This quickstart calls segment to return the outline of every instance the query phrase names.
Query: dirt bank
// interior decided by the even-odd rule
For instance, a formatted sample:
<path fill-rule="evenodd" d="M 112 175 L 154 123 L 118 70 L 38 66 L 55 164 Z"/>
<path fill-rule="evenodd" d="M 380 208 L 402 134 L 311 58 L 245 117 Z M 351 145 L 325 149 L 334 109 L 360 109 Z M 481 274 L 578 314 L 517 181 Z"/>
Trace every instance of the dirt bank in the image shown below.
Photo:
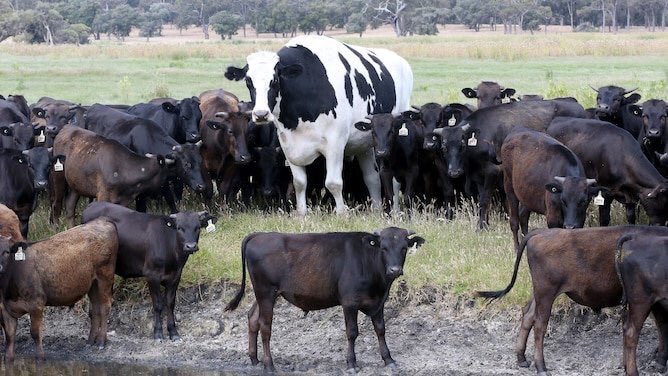
<path fill-rule="evenodd" d="M 246 295 L 239 310 L 223 314 L 223 306 L 237 289 L 222 282 L 211 285 L 181 290 L 177 307 L 177 316 L 181 340 L 157 342 L 152 339 L 151 307 L 148 298 L 135 303 L 116 301 L 112 310 L 108 348 L 102 351 L 84 346 L 89 326 L 87 314 L 80 305 L 74 308 L 50 308 L 45 317 L 45 347 L 48 363 L 76 360 L 98 364 L 109 363 L 106 374 L 127 374 L 121 363 L 149 366 L 147 374 L 261 374 L 262 366 L 252 367 L 247 356 L 247 311 L 255 297 Z M 394 373 L 382 366 L 375 335 L 368 319 L 360 314 L 360 335 L 357 341 L 357 355 L 362 375 L 392 374 L 409 375 L 534 375 L 535 368 L 519 369 L 515 363 L 514 346 L 520 309 L 492 314 L 449 299 L 440 299 L 432 304 L 402 303 L 396 300 L 386 304 L 387 344 L 400 367 Z M 546 362 L 553 375 L 623 375 L 619 366 L 621 354 L 621 326 L 618 310 L 605 311 L 600 314 L 574 307 L 554 312 L 546 342 Z M 321 374 L 340 374 L 344 371 L 346 342 L 342 312 L 337 308 L 305 314 L 280 299 L 273 319 L 272 353 L 278 373 Z M 658 339 L 652 322 L 645 325 L 639 349 L 639 363 L 643 374 L 654 374 L 658 372 L 650 360 Z M 19 324 L 17 356 L 29 359 L 34 355 L 26 317 Z M 169 371 L 151 372 L 152 367 L 170 367 Z M 532 337 L 530 337 L 529 358 L 533 355 Z"/>

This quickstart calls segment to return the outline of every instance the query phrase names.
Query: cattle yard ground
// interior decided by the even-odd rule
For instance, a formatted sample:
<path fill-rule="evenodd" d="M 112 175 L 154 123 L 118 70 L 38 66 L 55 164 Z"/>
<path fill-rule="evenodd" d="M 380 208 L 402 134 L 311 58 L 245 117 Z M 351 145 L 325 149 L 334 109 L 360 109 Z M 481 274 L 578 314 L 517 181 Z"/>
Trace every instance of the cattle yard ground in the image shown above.
<path fill-rule="evenodd" d="M 503 300 L 487 307 L 471 299 L 471 291 L 505 288 L 511 276 L 514 255 L 509 227 L 504 215 L 494 211 L 489 230 L 477 233 L 475 209 L 466 204 L 452 221 L 445 221 L 440 212 L 430 209 L 411 215 L 403 214 L 392 217 L 358 208 L 340 217 L 317 207 L 304 218 L 289 214 L 233 209 L 220 213 L 216 233 L 201 235 L 200 250 L 191 257 L 185 269 L 176 310 L 184 333 L 200 324 L 185 316 L 196 315 L 203 306 L 225 319 L 221 309 L 232 294 L 226 291 L 224 299 L 188 301 L 204 288 L 241 281 L 240 243 L 246 234 L 256 231 L 305 232 L 347 231 L 370 231 L 391 225 L 413 229 L 428 242 L 406 261 L 405 275 L 395 284 L 389 306 L 394 318 L 388 321 L 388 344 L 400 363 L 426 361 L 416 349 L 416 360 L 398 354 L 417 345 L 411 341 L 393 342 L 394 332 L 414 336 L 429 335 L 437 342 L 436 329 L 461 331 L 445 338 L 469 337 L 468 341 L 495 342 L 496 355 L 487 350 L 479 356 L 484 367 L 462 364 L 459 371 L 471 369 L 465 374 L 491 374 L 490 367 L 500 367 L 498 374 L 517 374 L 511 349 L 517 330 L 515 320 L 530 294 L 530 282 L 525 260 L 515 289 Z M 414 71 L 415 83 L 412 104 L 467 102 L 460 90 L 488 79 L 516 89 L 519 94 L 541 94 L 547 97 L 574 96 L 587 108 L 595 103 L 594 87 L 612 84 L 628 88 L 637 87 L 644 98 L 668 98 L 668 33 L 633 32 L 616 34 L 546 34 L 505 36 L 497 33 L 471 33 L 429 37 L 341 37 L 345 42 L 391 49 L 408 59 Z M 85 46 L 34 46 L 0 43 L 0 94 L 24 94 L 30 104 L 45 96 L 89 104 L 97 102 L 133 104 L 162 96 L 181 98 L 197 95 L 204 90 L 221 87 L 248 101 L 248 91 L 243 83 L 227 81 L 222 75 L 228 64 L 243 65 L 246 54 L 259 50 L 278 50 L 285 39 L 251 39 L 209 42 L 161 43 L 159 39 L 122 44 L 114 41 L 101 41 Z M 330 310 L 307 317 L 308 324 L 295 323 L 273 333 L 274 355 L 279 369 L 301 371 L 300 365 L 286 365 L 285 361 L 310 361 L 317 365 L 304 368 L 320 374 L 317 363 L 323 347 L 331 350 L 327 367 L 344 367 L 343 323 L 339 310 Z M 558 374 L 597 374 L 600 370 L 593 364 L 589 372 L 579 373 L 577 361 L 595 354 L 597 345 L 608 333 L 592 338 L 590 351 L 571 358 L 574 342 L 560 343 L 549 341 L 546 353 L 548 366 L 569 359 Z M 120 310 L 132 310 L 150 322 L 148 288 L 142 283 L 118 283 L 115 297 L 124 299 Z M 30 224 L 31 242 L 64 229 L 48 226 L 48 203 L 43 196 Z M 243 342 L 235 345 L 236 363 L 245 364 L 245 309 L 253 299 L 252 293 L 234 316 L 235 324 L 220 331 L 235 330 Z M 381 365 L 371 327 L 365 323 L 360 332 L 367 336 L 358 356 L 368 364 Z M 302 346 L 308 352 L 286 356 L 289 341 L 300 338 L 296 331 L 307 326 L 312 339 L 323 339 L 327 342 Z M 621 329 L 613 320 L 601 330 L 614 332 L 610 355 L 598 360 L 613 363 L 621 352 Z M 132 348 L 135 355 L 153 348 L 148 323 L 131 334 L 147 343 Z M 219 332 L 206 345 L 205 356 L 220 357 L 226 350 Z M 16 352 L 25 354 L 32 345 L 25 331 Z M 562 312 L 582 312 L 562 298 L 556 304 Z M 622 207 L 613 205 L 613 224 L 624 224 Z M 286 311 L 295 321 L 302 314 L 283 304 L 275 320 Z M 588 212 L 586 227 L 598 223 L 593 205 Z M 119 361 L 126 359 L 120 354 L 114 359 L 114 338 L 111 338 L 112 355 L 101 359 Z M 439 316 L 451 324 L 439 327 L 428 319 Z M 562 318 L 561 322 L 589 320 L 578 314 Z M 195 211 L 201 208 L 191 196 L 184 206 Z M 68 349 L 75 355 L 84 342 L 79 338 Z M 544 219 L 532 217 L 531 228 L 544 227 Z M 180 346 L 165 344 L 176 360 Z M 56 338 L 51 338 L 51 353 L 60 345 Z M 58 328 L 47 330 L 46 350 L 49 355 L 49 335 Z M 571 336 L 570 329 L 556 328 L 561 335 Z M 459 321 L 473 329 L 468 331 L 457 329 Z M 456 343 L 442 352 L 463 349 Z M 194 356 L 180 364 L 188 364 L 204 355 Z M 318 335 L 325 326 L 333 335 Z M 185 335 L 184 341 L 199 342 L 195 337 Z M 47 329 L 58 318 L 46 318 Z M 561 346 L 563 357 L 551 356 Z M 405 306 L 420 305 L 410 314 Z M 114 320 L 124 320 L 115 308 Z M 83 312 L 77 325 L 86 325 Z M 640 223 L 646 223 L 646 217 L 641 213 Z M 128 338 L 121 346 L 132 346 Z M 448 368 L 439 368 L 440 373 L 448 373 Z M 418 374 L 421 368 L 409 368 Z M 26 331 L 25 320 L 20 326 Z M 55 324 L 62 328 L 70 324 Z"/>

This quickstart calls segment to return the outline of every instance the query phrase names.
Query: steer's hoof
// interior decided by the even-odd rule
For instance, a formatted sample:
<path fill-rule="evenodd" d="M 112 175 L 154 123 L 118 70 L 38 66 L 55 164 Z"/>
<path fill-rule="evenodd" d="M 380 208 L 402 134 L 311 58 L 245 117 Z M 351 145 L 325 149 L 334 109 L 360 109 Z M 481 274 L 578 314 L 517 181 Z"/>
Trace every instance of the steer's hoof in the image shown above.
<path fill-rule="evenodd" d="M 396 362 L 391 362 L 387 364 L 386 363 L 386 367 L 392 370 L 397 370 L 399 368 Z"/>
<path fill-rule="evenodd" d="M 357 372 L 361 369 L 358 367 L 352 367 L 354 368 L 350 368 L 346 369 L 345 373 L 349 375 L 353 375 L 357 374 Z"/>
<path fill-rule="evenodd" d="M 540 376 L 551 376 L 551 374 L 547 371 L 541 371 L 543 372 L 538 372 L 537 375 Z"/>
<path fill-rule="evenodd" d="M 180 341 L 181 339 L 180 335 L 176 334 L 174 335 L 170 335 L 170 339 L 173 341 Z"/>
<path fill-rule="evenodd" d="M 525 360 L 521 361 L 518 361 L 518 366 L 522 368 L 527 368 L 531 365 L 531 361 Z"/>

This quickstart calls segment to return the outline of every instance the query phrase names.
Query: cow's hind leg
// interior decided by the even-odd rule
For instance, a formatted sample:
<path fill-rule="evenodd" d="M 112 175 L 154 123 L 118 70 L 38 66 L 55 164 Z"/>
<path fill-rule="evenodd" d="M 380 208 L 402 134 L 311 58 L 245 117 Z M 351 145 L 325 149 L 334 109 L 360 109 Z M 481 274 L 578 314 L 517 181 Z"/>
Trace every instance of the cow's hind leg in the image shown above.
<path fill-rule="evenodd" d="M 270 344 L 273 314 L 273 310 L 277 295 L 275 290 L 265 291 L 258 289 L 255 294 L 258 307 L 259 323 L 259 327 L 262 339 L 263 351 L 263 356 L 264 372 L 275 372 L 275 369 L 270 349 Z"/>
<path fill-rule="evenodd" d="M 515 348 L 518 366 L 526 368 L 529 367 L 530 363 L 526 358 L 526 350 L 528 338 L 529 335 L 534 323 L 535 313 L 535 301 L 532 297 L 522 310 L 522 315 L 520 321 L 520 327 Z"/>
<path fill-rule="evenodd" d="M 89 343 L 98 347 L 98 349 L 103 349 L 106 345 L 108 325 L 108 319 L 111 311 L 113 291 L 113 273 L 104 278 L 99 278 L 95 280 L 88 294 L 91 304 L 91 332 L 89 338 Z M 96 315 L 96 319 L 94 321 L 92 315 Z"/>
<path fill-rule="evenodd" d="M 161 317 L 164 304 L 164 300 L 160 290 L 160 281 L 156 280 L 147 280 L 148 284 L 149 290 L 151 296 L 153 308 L 154 330 L 153 336 L 155 340 L 163 340 L 162 325 L 162 321 Z"/>
<path fill-rule="evenodd" d="M 638 376 L 637 361 L 637 347 L 639 335 L 645 321 L 650 312 L 651 304 L 650 302 L 642 301 L 637 301 L 635 302 L 629 301 L 628 310 L 623 326 L 624 351 L 623 349 L 624 359 L 624 365 L 627 375 L 632 376 Z"/>
<path fill-rule="evenodd" d="M 374 328 L 378 339 L 380 352 L 381 356 L 384 361 L 386 366 L 392 366 L 396 364 L 391 355 L 386 343 L 385 336 L 385 330 L 384 309 L 382 308 L 375 315 L 371 317 Z"/>
<path fill-rule="evenodd" d="M 165 289 L 165 293 L 167 310 L 167 323 L 169 336 L 171 340 L 179 340 L 180 338 L 176 327 L 174 311 L 175 305 L 176 293 L 178 288 L 179 280 L 173 282 L 168 284 Z"/>
<path fill-rule="evenodd" d="M 654 305 L 652 309 L 653 316 L 659 332 L 659 344 L 656 353 L 655 361 L 656 361 L 660 368 L 660 372 L 664 372 L 668 358 L 668 308 L 661 306 L 660 302 Z"/>
<path fill-rule="evenodd" d="M 43 306 L 37 305 L 30 313 L 30 318 L 31 322 L 30 333 L 35 345 L 35 350 L 37 359 L 42 360 L 45 358 L 43 343 L 42 327 L 43 321 Z"/>
<path fill-rule="evenodd" d="M 295 166 L 290 163 L 290 167 L 293 178 L 293 185 L 295 193 L 296 205 L 297 213 L 300 215 L 306 215 L 307 210 L 306 203 L 306 195 L 307 177 L 305 168 L 301 166 Z"/>
<path fill-rule="evenodd" d="M 347 366 L 349 370 L 357 370 L 357 365 L 355 351 L 355 342 L 359 332 L 357 319 L 358 311 L 356 308 L 347 307 L 343 307 L 344 318 L 345 320 L 346 332 L 348 347 L 346 358 Z M 381 350 L 382 353 L 382 347 Z M 389 350 L 388 353 L 389 356 Z"/>
<path fill-rule="evenodd" d="M 8 314 L 5 309 L 2 313 L 3 319 L 3 326 L 5 337 L 5 358 L 7 362 L 13 362 L 15 353 L 14 350 L 15 339 L 17 324 L 17 319 Z"/>
<path fill-rule="evenodd" d="M 249 345 L 248 354 L 251 360 L 253 366 L 257 365 L 259 362 L 257 355 L 257 341 L 259 329 L 259 311 L 257 302 L 254 302 L 251 308 L 248 313 L 248 317 L 249 333 L 248 337 L 249 339 Z"/>
<path fill-rule="evenodd" d="M 75 214 L 76 208 L 79 199 L 79 195 L 75 190 L 70 190 L 66 198 L 66 204 L 65 202 L 66 209 L 67 223 L 68 227 L 74 227 Z"/>
<path fill-rule="evenodd" d="M 549 375 L 546 368 L 544 358 L 544 340 L 551 313 L 551 309 L 554 301 L 557 295 L 557 291 L 551 291 L 547 290 L 534 293 L 535 306 L 534 327 L 535 351 L 534 356 L 535 366 L 539 376 Z M 533 291 L 536 291 L 535 286 Z"/>

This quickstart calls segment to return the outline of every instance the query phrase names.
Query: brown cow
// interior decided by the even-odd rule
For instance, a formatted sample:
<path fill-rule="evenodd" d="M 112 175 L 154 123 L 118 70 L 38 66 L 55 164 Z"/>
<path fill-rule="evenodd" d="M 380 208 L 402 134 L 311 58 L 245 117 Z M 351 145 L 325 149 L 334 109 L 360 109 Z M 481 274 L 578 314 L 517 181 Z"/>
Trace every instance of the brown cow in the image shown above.
<path fill-rule="evenodd" d="M 668 236 L 652 236 L 644 238 L 637 236 L 625 236 L 620 239 L 616 260 L 628 308 L 627 312 L 624 318 L 624 364 L 627 376 L 638 376 L 638 371 L 636 361 L 636 354 L 639 335 L 645 321 L 651 311 L 659 330 L 659 345 L 655 360 L 661 368 L 665 368 L 668 357 L 668 307 L 665 303 L 668 299 Z"/>
<path fill-rule="evenodd" d="M 501 152 L 504 186 L 509 214 L 509 220 L 515 248 L 519 248 L 518 231 L 521 224 L 523 234 L 527 234 L 528 220 L 531 212 L 546 215 L 547 227 L 583 228 L 586 217 L 586 211 L 592 195 L 596 192 L 596 179 L 587 179 L 583 165 L 575 154 L 560 142 L 545 134 L 522 127 L 516 127 L 504 140 Z"/>
<path fill-rule="evenodd" d="M 511 283 L 502 291 L 477 291 L 476 296 L 491 299 L 504 297 L 514 286 L 523 251 L 527 248 L 527 258 L 533 285 L 533 295 L 522 311 L 520 330 L 515 349 L 519 366 L 528 367 L 530 363 L 526 359 L 525 353 L 528 336 L 533 327 L 535 342 L 534 360 L 538 375 L 547 375 L 543 351 L 543 343 L 554 300 L 561 294 L 565 294 L 575 302 L 596 310 L 621 304 L 622 296 L 622 288 L 615 268 L 615 255 L 618 239 L 625 235 L 636 234 L 640 236 L 657 235 L 668 236 L 668 228 L 656 226 L 616 226 L 569 230 L 565 229 L 539 229 L 531 231 L 524 239 L 517 253 Z"/>
<path fill-rule="evenodd" d="M 28 312 L 30 316 L 31 326 L 30 332 L 35 342 L 37 358 L 44 358 L 42 323 L 45 306 L 72 306 L 85 295 L 89 295 L 91 327 L 87 343 L 102 348 L 106 345 L 107 323 L 111 307 L 115 265 L 118 246 L 118 236 L 114 224 L 104 219 L 96 221 L 70 229 L 45 240 L 29 245 L 25 243 L 15 243 L 10 250 L 14 257 L 8 257 L 7 251 L 3 249 L 2 262 L 6 262 L 6 267 L 0 275 L 0 282 L 3 308 L 2 313 L 2 322 L 6 340 L 6 360 L 11 361 L 14 357 L 14 344 L 18 319 Z"/>
<path fill-rule="evenodd" d="M 23 237 L 20 230 L 20 222 L 15 212 L 3 204 L 0 204 L 0 236 L 10 239 L 11 243 L 19 242 L 24 241 Z"/>
<path fill-rule="evenodd" d="M 52 219 L 57 219 L 60 214 L 60 207 L 64 190 L 62 177 L 70 188 L 66 201 L 68 224 L 73 227 L 76 205 L 80 196 L 95 198 L 99 201 L 108 201 L 126 206 L 141 193 L 157 190 L 163 185 L 167 176 L 166 164 L 171 161 L 161 156 L 143 156 L 134 153 L 116 141 L 105 138 L 87 130 L 69 125 L 63 128 L 56 137 L 53 151 L 57 158 L 64 157 L 64 172 L 50 174 L 53 176 L 55 196 L 52 205 Z"/>
<path fill-rule="evenodd" d="M 477 98 L 477 108 L 480 109 L 505 103 L 505 101 L 511 101 L 511 97 L 515 94 L 516 90 L 511 88 L 505 88 L 497 83 L 488 81 L 482 81 L 475 89 L 471 88 L 466 88 L 462 89 L 462 93 L 468 98 Z"/>
<path fill-rule="evenodd" d="M 403 273 L 403 267 L 408 248 L 421 246 L 426 240 L 418 236 L 413 237 L 414 232 L 390 226 L 373 234 L 360 232 L 284 234 L 280 233 L 256 233 L 248 235 L 242 243 L 242 284 L 240 290 L 224 310 L 229 311 L 237 308 L 245 292 L 245 276 L 247 266 L 257 299 L 249 312 L 249 355 L 253 365 L 257 365 L 257 334 L 261 330 L 264 357 L 263 361 L 265 371 L 275 371 L 270 349 L 271 326 L 274 304 L 280 294 L 289 302 L 305 311 L 324 309 L 340 305 L 343 309 L 348 345 L 346 358 L 348 369 L 355 370 L 357 366 L 355 351 L 355 341 L 358 334 L 357 320 L 358 310 L 370 316 L 379 342 L 380 352 L 386 366 L 394 366 L 395 362 L 390 355 L 385 339 L 384 305 L 393 281 Z"/>

